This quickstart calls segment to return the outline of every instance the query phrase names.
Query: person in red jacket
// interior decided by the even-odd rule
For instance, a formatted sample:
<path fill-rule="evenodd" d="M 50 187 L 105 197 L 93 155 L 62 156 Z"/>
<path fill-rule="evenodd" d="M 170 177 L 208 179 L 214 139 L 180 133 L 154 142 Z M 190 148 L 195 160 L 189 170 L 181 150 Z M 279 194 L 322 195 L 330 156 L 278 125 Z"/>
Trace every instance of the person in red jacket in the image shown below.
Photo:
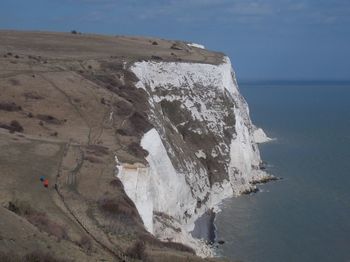
<path fill-rule="evenodd" d="M 49 184 L 48 178 L 47 180 L 46 178 L 43 182 L 44 187 L 46 187 L 47 188 Z"/>

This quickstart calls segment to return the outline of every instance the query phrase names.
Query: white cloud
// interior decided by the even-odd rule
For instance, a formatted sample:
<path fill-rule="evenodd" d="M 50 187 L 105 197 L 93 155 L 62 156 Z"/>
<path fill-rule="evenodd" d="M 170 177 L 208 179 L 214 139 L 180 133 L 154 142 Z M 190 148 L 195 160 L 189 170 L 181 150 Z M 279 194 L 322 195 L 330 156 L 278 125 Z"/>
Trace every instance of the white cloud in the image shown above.
<path fill-rule="evenodd" d="M 244 16 L 261 16 L 270 15 L 276 12 L 276 9 L 275 9 L 270 5 L 266 3 L 263 3 L 251 1 L 252 2 L 241 2 L 233 4 L 232 6 L 228 8 L 229 12 L 235 15 Z"/>
<path fill-rule="evenodd" d="M 172 22 L 185 24 L 194 23 L 198 24 L 211 22 L 219 25 L 226 24 L 247 24 L 247 25 L 272 23 L 297 24 L 330 24 L 339 23 L 349 19 L 350 1 L 340 0 L 336 0 L 338 4 L 333 4 L 326 0 L 318 0 L 317 2 L 312 0 L 150 0 L 146 1 L 136 0 L 62 0 L 71 3 L 80 3 L 83 5 L 91 5 L 94 9 L 92 13 L 82 15 L 89 16 L 89 20 L 99 21 L 116 17 L 129 19 L 131 24 L 139 21 L 162 21 L 166 23 Z"/>

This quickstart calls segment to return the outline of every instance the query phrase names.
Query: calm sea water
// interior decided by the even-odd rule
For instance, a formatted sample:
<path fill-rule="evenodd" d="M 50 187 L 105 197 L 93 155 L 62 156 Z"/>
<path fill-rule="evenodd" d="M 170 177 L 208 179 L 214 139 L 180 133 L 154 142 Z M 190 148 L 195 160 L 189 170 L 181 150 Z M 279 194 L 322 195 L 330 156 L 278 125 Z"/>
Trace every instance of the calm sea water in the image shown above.
<path fill-rule="evenodd" d="M 249 105 L 253 122 L 264 129 L 270 137 L 278 138 L 274 142 L 260 146 L 262 157 L 269 165 L 269 172 L 285 179 L 280 181 L 261 186 L 262 192 L 225 201 L 223 205 L 223 212 L 218 215 L 216 221 L 218 239 L 224 239 L 226 243 L 219 248 L 219 253 L 235 261 L 256 262 L 350 262 L 350 83 L 294 83 L 290 82 L 266 83 L 241 83 L 240 88 Z"/>

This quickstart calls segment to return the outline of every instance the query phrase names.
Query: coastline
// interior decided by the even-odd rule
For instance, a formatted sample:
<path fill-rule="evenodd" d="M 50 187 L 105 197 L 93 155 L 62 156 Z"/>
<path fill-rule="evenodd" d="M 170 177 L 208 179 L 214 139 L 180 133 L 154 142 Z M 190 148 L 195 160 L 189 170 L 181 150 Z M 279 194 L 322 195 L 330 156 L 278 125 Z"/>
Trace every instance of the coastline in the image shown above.
<path fill-rule="evenodd" d="M 190 234 L 193 238 L 204 241 L 205 244 L 212 250 L 214 255 L 218 255 L 216 254 L 215 249 L 224 244 L 226 240 L 222 239 L 217 239 L 217 233 L 215 221 L 217 216 L 217 213 L 221 212 L 221 208 L 215 207 L 209 209 L 197 219 L 194 223 L 194 227 Z M 282 178 L 267 173 L 267 168 L 268 164 L 265 162 L 261 162 L 259 170 L 266 172 L 266 176 L 259 179 L 250 181 L 251 187 L 235 197 L 251 194 L 257 193 L 261 190 L 256 185 L 262 185 L 270 182 L 282 180 Z M 275 140 L 268 137 L 262 129 L 258 128 L 260 136 L 259 141 L 255 141 L 257 144 L 268 143 Z M 219 205 L 222 203 L 220 201 Z"/>
<path fill-rule="evenodd" d="M 267 180 L 270 176 L 260 168 L 261 161 L 258 144 L 270 141 L 263 130 L 252 124 L 247 103 L 240 94 L 234 72 L 229 58 L 225 56 L 220 65 L 205 64 L 144 61 L 133 63 L 130 69 L 139 80 L 134 86 L 144 90 L 149 96 L 153 128 L 144 134 L 139 145 L 148 152 L 145 169 L 127 170 L 120 176 L 128 195 L 135 204 L 148 231 L 161 240 L 170 240 L 191 246 L 200 257 L 213 256 L 212 247 L 206 243 L 215 243 L 214 215 L 206 213 L 208 209 L 216 210 L 224 199 L 257 191 L 257 187 L 251 182 Z M 208 134 L 204 126 L 181 126 L 190 119 L 195 123 L 198 119 L 203 120 L 206 125 L 215 128 Z M 153 224 L 153 210 L 167 215 L 158 218 L 156 225 Z M 230 99 L 216 99 L 215 88 Z M 225 140 L 225 130 L 234 133 L 230 139 Z M 173 117 L 173 110 L 179 110 L 180 120 Z M 200 144 L 197 142 L 207 138 L 210 143 Z M 216 102 L 216 108 L 210 103 L 211 98 Z M 194 88 L 199 84 L 207 88 Z M 203 159 L 210 164 L 203 166 Z M 189 130 L 187 135 L 183 134 L 184 129 Z M 187 92 L 191 92 L 191 99 L 188 98 Z M 196 107 L 194 101 L 202 105 Z M 235 118 L 234 122 L 225 120 Z M 227 111 L 229 115 L 221 114 Z M 176 132 L 169 127 L 175 127 Z M 166 172 L 159 172 L 165 168 Z M 183 108 L 177 105 L 184 104 Z M 165 114 L 166 118 L 159 117 Z"/>
<path fill-rule="evenodd" d="M 194 229 L 190 232 L 189 232 L 192 237 L 199 240 L 202 240 L 206 246 L 210 248 L 215 256 L 217 255 L 215 249 L 219 247 L 219 245 L 223 245 L 226 241 L 223 239 L 217 239 L 217 233 L 215 221 L 218 213 L 221 212 L 221 208 L 211 208 L 199 217 L 194 223 Z M 257 193 L 261 190 L 255 186 L 265 184 L 269 182 L 278 181 L 283 178 L 276 177 L 272 175 L 269 175 L 259 181 L 252 181 L 251 184 L 253 187 L 249 190 L 243 191 L 240 196 L 245 195 Z"/>

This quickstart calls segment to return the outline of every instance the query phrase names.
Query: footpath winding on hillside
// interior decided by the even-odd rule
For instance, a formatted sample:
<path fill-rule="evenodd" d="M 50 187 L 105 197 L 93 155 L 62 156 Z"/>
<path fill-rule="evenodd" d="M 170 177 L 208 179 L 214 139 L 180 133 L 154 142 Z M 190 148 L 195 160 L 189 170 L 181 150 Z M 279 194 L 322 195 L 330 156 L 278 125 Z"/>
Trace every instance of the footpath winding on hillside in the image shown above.
<path fill-rule="evenodd" d="M 147 104 L 145 91 L 135 87 L 136 77 L 127 68 L 132 63 L 143 60 L 168 61 L 182 61 L 215 64 L 222 62 L 222 54 L 188 46 L 184 43 L 159 39 L 135 37 L 84 35 L 63 33 L 0 31 L 0 223 L 0 257 L 15 261 L 21 257 L 45 257 L 54 261 L 137 261 L 141 260 L 158 261 L 201 261 L 190 248 L 181 244 L 160 241 L 153 237 L 145 228 L 134 204 L 126 194 L 120 181 L 115 175 L 115 156 L 117 151 L 120 162 L 145 163 L 146 152 L 139 146 L 142 135 L 151 128 L 147 116 Z M 47 179 L 50 183 L 47 188 L 43 186 L 40 177 Z"/>

